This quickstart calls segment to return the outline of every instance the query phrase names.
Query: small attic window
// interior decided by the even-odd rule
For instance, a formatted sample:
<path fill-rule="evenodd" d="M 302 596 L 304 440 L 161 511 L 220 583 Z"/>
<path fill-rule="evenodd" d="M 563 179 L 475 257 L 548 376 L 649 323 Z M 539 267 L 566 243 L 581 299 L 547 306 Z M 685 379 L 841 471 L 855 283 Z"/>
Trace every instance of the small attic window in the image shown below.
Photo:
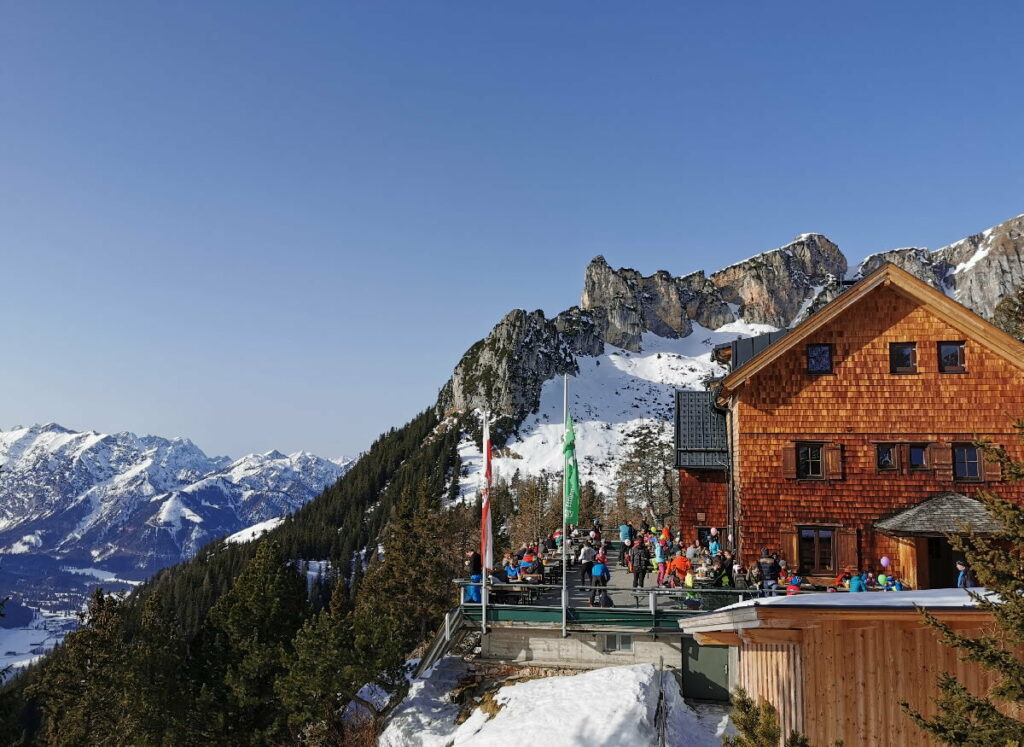
<path fill-rule="evenodd" d="M 890 372 L 894 374 L 917 374 L 917 366 L 916 343 L 912 342 L 895 342 L 889 344 Z"/>
<path fill-rule="evenodd" d="M 938 349 L 939 371 L 942 373 L 966 373 L 964 351 L 965 341 L 946 341 L 938 343 Z"/>
<path fill-rule="evenodd" d="M 806 345 L 807 367 L 807 373 L 814 375 L 830 374 L 833 373 L 833 346 L 829 344 L 814 343 Z"/>

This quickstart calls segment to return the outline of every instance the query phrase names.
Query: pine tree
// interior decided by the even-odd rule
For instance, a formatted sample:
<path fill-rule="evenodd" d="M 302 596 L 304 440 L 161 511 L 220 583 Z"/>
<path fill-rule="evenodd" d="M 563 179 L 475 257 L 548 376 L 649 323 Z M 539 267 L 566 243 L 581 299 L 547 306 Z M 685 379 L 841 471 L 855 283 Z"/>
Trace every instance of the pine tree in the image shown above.
<path fill-rule="evenodd" d="M 82 616 L 82 627 L 65 638 L 63 645 L 52 654 L 47 663 L 46 676 L 29 687 L 28 697 L 41 700 L 44 718 L 43 738 L 50 745 L 65 745 L 114 743 L 119 731 L 123 690 L 119 683 L 124 680 L 125 664 L 129 660 L 124 623 L 125 609 L 124 601 L 97 588 L 93 593 L 88 609 Z"/>
<path fill-rule="evenodd" d="M 345 727 L 340 717 L 343 707 L 354 698 L 364 683 L 365 662 L 359 660 L 355 647 L 355 638 L 347 585 L 340 581 L 334 588 L 329 605 L 314 617 L 307 620 L 296 636 L 294 643 L 294 654 L 288 663 L 285 675 L 277 681 L 275 688 L 288 714 L 288 721 L 294 732 L 301 733 L 313 726 L 340 742 Z"/>
<path fill-rule="evenodd" d="M 118 708 L 119 724 L 118 733 L 125 743 L 140 745 L 179 745 L 199 743 L 192 721 L 194 694 L 185 666 L 187 643 L 175 619 L 163 609 L 162 601 L 156 594 L 144 599 L 140 626 L 127 645 L 123 676 L 120 681 L 122 695 Z"/>
<path fill-rule="evenodd" d="M 782 732 L 776 708 L 766 700 L 754 701 L 743 688 L 737 688 L 731 699 L 733 709 L 730 717 L 738 732 L 735 736 L 723 738 L 723 747 L 779 747 Z M 809 740 L 802 734 L 792 730 L 783 743 L 783 747 L 809 747 Z M 835 747 L 841 747 L 842 742 L 837 742 Z"/>
<path fill-rule="evenodd" d="M 969 637 L 955 631 L 926 612 L 922 612 L 925 622 L 938 632 L 943 643 L 958 649 L 962 660 L 975 663 L 999 676 L 997 684 L 986 694 L 972 693 L 952 675 L 945 673 L 938 680 L 940 695 L 936 698 L 937 716 L 927 718 L 904 701 L 900 704 L 916 724 L 935 739 L 949 744 L 978 746 L 985 745 L 1024 744 L 1024 723 L 1005 715 L 999 706 L 1024 705 L 1024 665 L 1015 653 L 1024 645 L 1024 508 L 985 491 L 979 491 L 977 497 L 1001 526 L 1001 530 L 993 536 L 981 536 L 969 530 L 963 535 L 949 537 L 954 547 L 963 553 L 983 586 L 998 596 L 994 599 L 971 593 L 977 608 L 993 615 L 994 628 L 991 633 L 977 637 Z M 1003 448 L 979 441 L 989 460 L 1001 462 L 1004 476 L 1013 482 L 1024 478 L 1024 463 L 1011 459 Z M 1019 436 L 1024 434 L 1024 421 L 1018 420 L 1013 425 Z"/>
<path fill-rule="evenodd" d="M 275 680 L 284 674 L 287 661 L 292 655 L 291 643 L 307 613 L 306 582 L 282 556 L 279 546 L 273 542 L 261 542 L 254 558 L 238 578 L 232 589 L 215 604 L 207 620 L 207 655 L 213 665 L 205 696 L 211 698 L 212 722 L 231 742 L 258 744 L 285 740 L 289 735 L 286 714 L 274 690 Z M 222 680 L 223 688 L 218 690 L 218 680 Z"/>
<path fill-rule="evenodd" d="M 642 510 L 646 518 L 660 528 L 678 514 L 678 471 L 674 469 L 674 459 L 673 446 L 658 424 L 644 423 L 633 430 L 627 437 L 627 445 L 617 475 L 618 488 L 626 502 Z"/>

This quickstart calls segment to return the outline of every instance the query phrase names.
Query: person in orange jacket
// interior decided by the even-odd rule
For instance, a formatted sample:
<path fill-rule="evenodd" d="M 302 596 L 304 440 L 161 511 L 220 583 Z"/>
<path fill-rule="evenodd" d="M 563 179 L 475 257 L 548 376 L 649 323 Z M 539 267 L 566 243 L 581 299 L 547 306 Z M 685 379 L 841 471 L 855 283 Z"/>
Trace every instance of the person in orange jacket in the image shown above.
<path fill-rule="evenodd" d="M 670 580 L 672 586 L 677 587 L 682 586 L 687 573 L 691 571 L 692 566 L 689 560 L 687 559 L 682 551 L 678 551 L 675 556 L 670 562 L 668 568 L 668 572 Z"/>

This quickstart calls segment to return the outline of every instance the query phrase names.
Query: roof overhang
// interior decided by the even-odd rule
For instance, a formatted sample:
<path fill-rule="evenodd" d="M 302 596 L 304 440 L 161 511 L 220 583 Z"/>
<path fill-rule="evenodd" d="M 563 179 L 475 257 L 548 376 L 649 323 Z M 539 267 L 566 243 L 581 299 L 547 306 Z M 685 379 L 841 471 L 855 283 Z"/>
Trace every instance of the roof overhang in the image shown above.
<path fill-rule="evenodd" d="M 929 604 L 928 597 L 933 592 L 882 591 L 843 592 L 772 597 L 706 615 L 698 615 L 678 622 L 684 632 L 693 635 L 728 632 L 742 634 L 755 630 L 801 630 L 827 623 L 848 623 L 854 625 L 899 623 L 905 627 L 914 627 L 925 624 L 919 608 L 923 608 L 940 620 L 952 626 L 978 627 L 991 619 L 991 613 L 951 600 L 948 593 L 955 589 L 941 589 L 933 604 Z M 901 597 L 906 600 L 906 605 L 900 605 Z"/>

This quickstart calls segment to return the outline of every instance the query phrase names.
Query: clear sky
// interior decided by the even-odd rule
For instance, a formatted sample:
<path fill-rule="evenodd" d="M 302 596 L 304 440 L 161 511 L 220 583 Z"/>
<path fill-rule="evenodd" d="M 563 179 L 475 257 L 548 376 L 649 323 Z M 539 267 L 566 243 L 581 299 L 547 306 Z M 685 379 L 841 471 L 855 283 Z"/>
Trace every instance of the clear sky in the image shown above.
<path fill-rule="evenodd" d="M 853 261 L 873 251 L 909 245 L 938 247 L 1023 212 L 1021 5 L 1008 3 L 518 2 L 66 2 L 0 3 L 0 426 L 56 421 L 73 428 L 189 436 L 211 454 L 307 449 L 328 456 L 355 453 L 432 402 L 461 354 L 511 308 L 542 308 L 550 315 L 579 302 L 584 267 L 594 255 L 647 272 L 712 270 L 815 230 L 833 238 Z"/>

